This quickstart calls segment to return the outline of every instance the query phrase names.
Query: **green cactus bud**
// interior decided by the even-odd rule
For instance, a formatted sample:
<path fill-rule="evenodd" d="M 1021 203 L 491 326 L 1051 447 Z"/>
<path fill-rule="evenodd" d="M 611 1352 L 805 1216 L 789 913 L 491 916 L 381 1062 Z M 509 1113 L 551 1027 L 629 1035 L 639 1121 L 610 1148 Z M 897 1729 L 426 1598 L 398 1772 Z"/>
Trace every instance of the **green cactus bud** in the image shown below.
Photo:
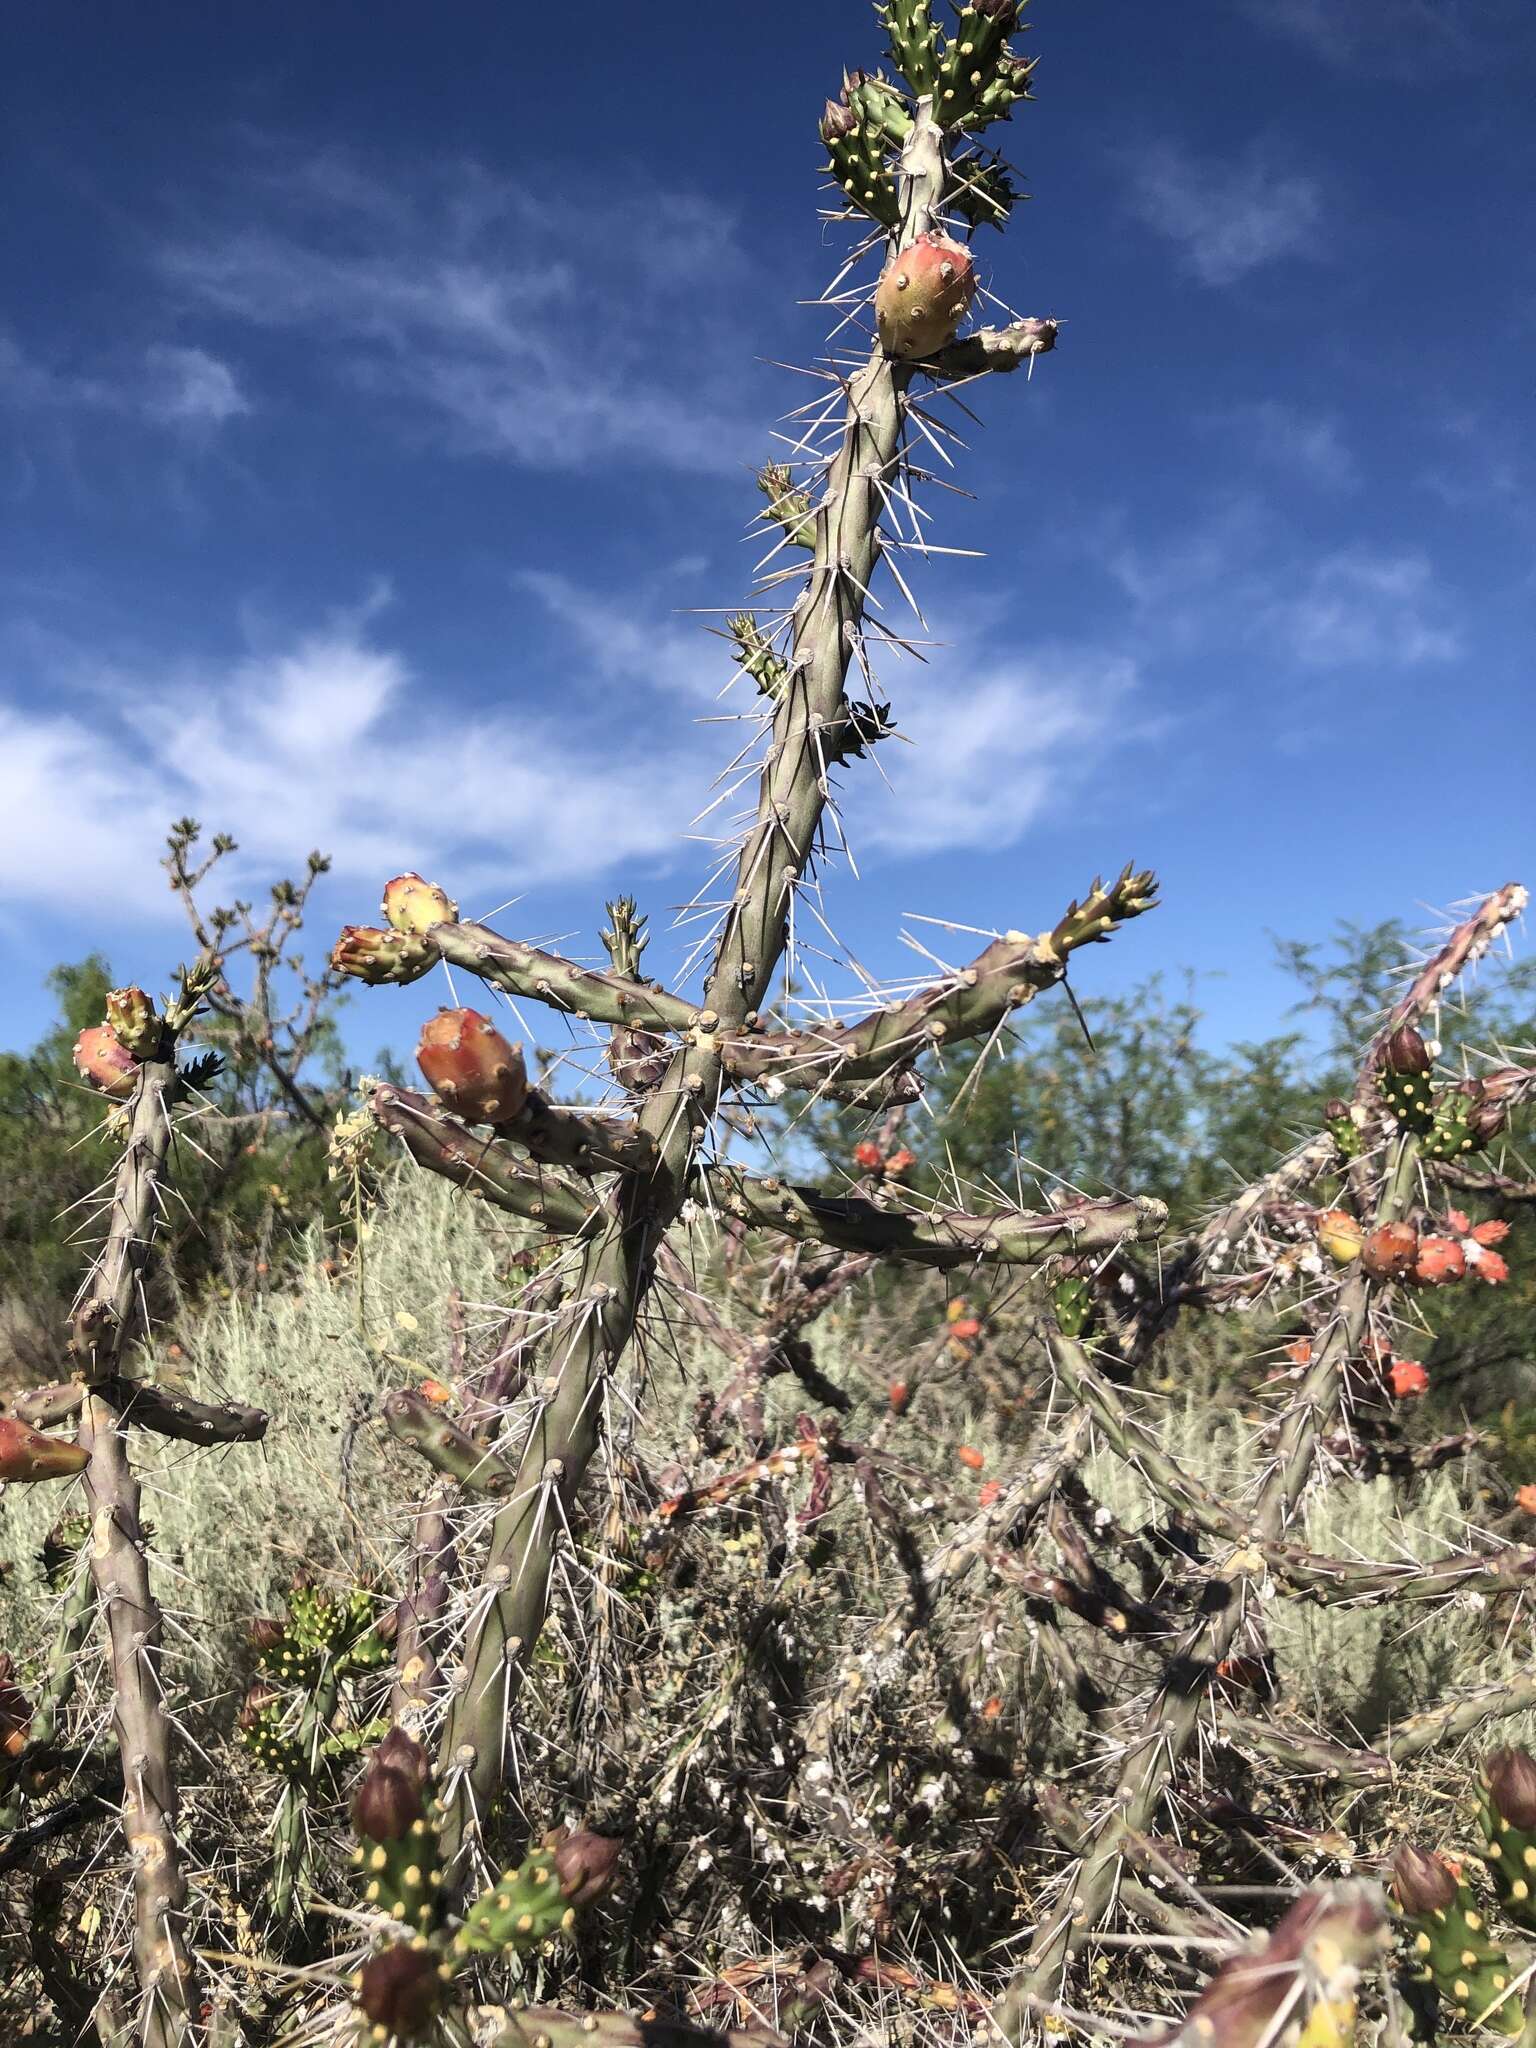
<path fill-rule="evenodd" d="M 1418 1033 L 1405 1026 L 1390 1040 L 1378 1072 L 1377 1084 L 1384 1105 L 1403 1128 L 1421 1136 L 1430 1132 L 1434 1119 L 1435 1090 L 1429 1076 L 1428 1054 Z M 1417 1065 L 1418 1054 L 1422 1054 L 1425 1066 Z"/>
<path fill-rule="evenodd" d="M 1507 1994 L 1517 1972 L 1506 1953 L 1488 1939 L 1483 1917 L 1472 1894 L 1451 1865 L 1439 1855 L 1407 1843 L 1396 1851 L 1392 1864 L 1392 1897 L 1411 1934 L 1416 1978 L 1435 1987 L 1463 2022 L 1482 2025 L 1506 2034 L 1520 2034 L 1525 2020 L 1519 1997 Z"/>
<path fill-rule="evenodd" d="M 1433 1091 L 1430 1126 L 1421 1136 L 1421 1149 L 1426 1157 L 1433 1159 L 1453 1159 L 1482 1149 L 1482 1143 L 1473 1129 L 1471 1118 L 1472 1103 L 1460 1088 Z"/>
<path fill-rule="evenodd" d="M 785 465 L 769 462 L 758 472 L 756 481 L 767 502 L 766 518 L 782 527 L 794 545 L 810 550 L 815 546 L 816 526 L 809 494 L 795 487 L 791 470 Z"/>
<path fill-rule="evenodd" d="M 1092 1318 L 1093 1306 L 1091 1289 L 1087 1280 L 1077 1276 L 1067 1276 L 1057 1281 L 1052 1291 L 1053 1308 L 1063 1335 L 1074 1340 L 1086 1333 Z"/>
<path fill-rule="evenodd" d="M 1350 1113 L 1350 1105 L 1340 1098 L 1331 1098 L 1324 1107 L 1324 1122 L 1342 1159 L 1352 1159 L 1359 1156 L 1362 1146 L 1362 1136 Z"/>

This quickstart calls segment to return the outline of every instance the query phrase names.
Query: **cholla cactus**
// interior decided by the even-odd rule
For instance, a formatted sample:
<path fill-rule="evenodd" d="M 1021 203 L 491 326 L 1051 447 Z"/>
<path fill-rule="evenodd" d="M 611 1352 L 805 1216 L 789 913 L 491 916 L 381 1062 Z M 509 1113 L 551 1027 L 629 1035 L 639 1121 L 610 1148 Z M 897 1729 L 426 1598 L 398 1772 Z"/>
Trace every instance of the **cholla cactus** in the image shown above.
<path fill-rule="evenodd" d="M 381 925 L 343 928 L 332 971 L 382 990 L 445 967 L 582 1032 L 615 1086 L 560 1100 L 557 1067 L 457 1000 L 426 1025 L 418 1056 L 430 1093 L 381 1082 L 335 1135 L 359 1240 L 373 1133 L 504 1219 L 496 1342 L 477 1357 L 459 1321 L 448 1365 L 405 1358 L 375 1335 L 356 1261 L 357 1347 L 377 1374 L 346 1431 L 424 1474 L 419 1495 L 364 1536 L 367 1586 L 295 1583 L 284 1616 L 254 1625 L 257 1669 L 238 1719 L 272 1843 L 230 1820 L 229 1750 L 218 1743 L 183 1826 L 175 1735 L 186 1704 L 169 1665 L 128 1432 L 137 1425 L 197 1447 L 255 1441 L 267 1418 L 155 1378 L 135 1349 L 176 1124 L 196 1081 L 177 1049 L 200 1004 L 228 1001 L 213 947 L 168 1003 L 125 988 L 76 1051 L 123 1147 L 106 1236 L 73 1318 L 67 1380 L 0 1399 L 0 1479 L 83 1479 L 87 1515 L 54 1624 L 0 1678 L 0 1805 L 17 1867 L 43 1830 L 96 1826 L 59 1798 L 33 1813 L 94 1619 L 106 1627 L 112 1711 L 75 1717 L 120 1778 L 134 1996 L 115 1907 L 80 1925 L 107 1929 L 97 2032 L 121 2048 L 229 2048 L 237 2039 L 379 2044 L 720 2042 L 698 2016 L 852 2035 L 859 1998 L 904 2002 L 933 2026 L 1013 2038 L 1082 2024 L 1067 1977 L 1113 1915 L 1215 1965 L 1159 2039 L 1212 2048 L 1347 2042 L 1381 1939 L 1373 1888 L 1310 1886 L 1253 1947 L 1199 1881 L 1213 1826 L 1336 1870 L 1355 1859 L 1350 1806 L 1277 1819 L 1240 1803 L 1277 1783 L 1341 1787 L 1364 1813 L 1413 1761 L 1536 1703 L 1526 1671 L 1432 1700 L 1370 1745 L 1313 1727 L 1286 1697 L 1273 1617 L 1300 1604 L 1513 1607 L 1536 1572 L 1536 1553 L 1485 1535 L 1435 1557 L 1311 1549 L 1303 1522 L 1312 1495 L 1394 1455 L 1412 1476 L 1466 1447 L 1394 1443 L 1381 1418 L 1426 1382 L 1406 1333 L 1418 1306 L 1505 1279 L 1500 1217 L 1474 1222 L 1453 1201 L 1519 1192 L 1497 1147 L 1536 1089 L 1530 1066 L 1452 1073 L 1430 1039 L 1440 1001 L 1525 907 L 1512 883 L 1447 931 L 1365 1051 L 1352 1089 L 1276 1167 L 1179 1237 L 1155 1189 L 983 1196 L 917 1177 L 901 1121 L 956 1048 L 987 1047 L 1157 903 L 1156 877 L 1128 862 L 1071 902 L 847 1009 L 796 990 L 805 920 L 821 920 L 839 774 L 886 748 L 900 715 L 873 684 L 882 651 L 914 651 L 873 608 L 927 543 L 924 457 L 957 390 L 1043 359 L 1058 341 L 1054 320 L 976 326 L 975 230 L 1005 223 L 1017 192 L 986 139 L 1029 91 L 1016 0 L 881 5 L 895 75 L 850 71 L 821 117 L 839 217 L 863 238 L 826 303 L 869 347 L 826 363 L 788 462 L 760 473 L 761 582 L 724 630 L 758 735 L 752 815 L 687 913 L 705 932 L 674 984 L 648 972 L 646 922 L 628 896 L 610 902 L 598 966 L 466 919 L 439 880 L 405 872 L 384 885 Z M 1175 1457 L 1146 1388 L 1172 1331 L 1194 1312 L 1241 1313 L 1269 1333 L 1251 1486 Z M 1517 1972 L 1454 1871 L 1403 1852 L 1396 1891 L 1425 1967 L 1463 2020 L 1519 2031 Z M 813 1352 L 807 1334 L 871 1274 L 938 1275 L 947 1308 L 878 1375 L 875 1414 Z M 723 1133 L 761 1134 L 782 1104 L 795 1119 L 830 1103 L 863 1119 L 835 1188 L 728 1158 Z M 581 1913 L 625 1882 L 635 1927 L 582 1982 L 645 1985 L 646 2019 L 506 2004 L 569 1984 Z M 1510 1917 L 1525 1922 L 1536 1810 L 1527 1765 L 1490 1758 L 1483 1791 L 1486 1857 Z M 724 1388 L 692 1388 L 686 1440 L 655 1455 L 646 1407 L 678 1314 L 727 1362 Z M 985 1389 L 1028 1440 L 938 1439 L 928 1423 L 946 1388 Z M 71 2000 L 46 1895 L 30 1930 L 59 2011 Z M 1112 1462 L 1132 1475 L 1132 1509 L 1095 1494 Z M 177 828 L 171 879 L 189 893 L 191 829 Z M 926 1931 L 926 1966 L 895 1954 L 906 1929 Z M 336 1867 L 350 1807 L 355 1884 Z"/>

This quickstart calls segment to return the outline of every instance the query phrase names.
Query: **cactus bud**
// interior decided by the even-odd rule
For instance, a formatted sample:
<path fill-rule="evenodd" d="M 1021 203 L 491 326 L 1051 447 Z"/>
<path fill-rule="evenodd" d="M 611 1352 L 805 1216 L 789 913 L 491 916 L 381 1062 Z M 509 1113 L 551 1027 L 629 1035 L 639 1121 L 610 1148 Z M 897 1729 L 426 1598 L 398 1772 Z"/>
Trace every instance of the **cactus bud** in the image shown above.
<path fill-rule="evenodd" d="M 429 1762 L 424 1748 L 401 1727 L 391 1727 L 374 1749 L 373 1761 L 408 1776 L 419 1788 L 426 1786 L 429 1775 Z"/>
<path fill-rule="evenodd" d="M 611 1887 L 621 1851 L 621 1842 L 585 1829 L 569 1832 L 558 1828 L 545 1838 L 543 1846 L 552 1850 L 553 1867 L 563 1895 L 572 1906 L 584 1906 L 606 1893 Z"/>
<path fill-rule="evenodd" d="M 1466 1117 L 1467 1127 L 1480 1148 L 1489 1144 L 1504 1131 L 1507 1121 L 1507 1106 L 1501 1101 L 1485 1095 L 1480 1091 L 1472 1097 Z"/>
<path fill-rule="evenodd" d="M 1490 1754 L 1485 1761 L 1484 1770 L 1489 1798 L 1495 1813 L 1512 1827 L 1523 1832 L 1536 1831 L 1536 1760 L 1525 1748 L 1501 1747 Z"/>
<path fill-rule="evenodd" d="M 1324 1108 L 1325 1122 L 1334 1123 L 1349 1119 L 1349 1106 L 1343 1099 L 1335 1097 L 1329 1099 Z"/>
<path fill-rule="evenodd" d="M 98 1091 L 116 1099 L 125 1099 L 133 1093 L 139 1069 L 136 1061 L 109 1024 L 88 1027 L 78 1035 L 73 1052 L 74 1065 L 84 1080 Z"/>
<path fill-rule="evenodd" d="M 403 1839 L 425 1813 L 421 1785 L 412 1774 L 380 1759 L 376 1751 L 354 1793 L 352 1808 L 353 1829 L 361 1839 L 386 1844 Z"/>
<path fill-rule="evenodd" d="M 1391 1034 L 1382 1050 L 1381 1063 L 1388 1072 L 1401 1075 L 1423 1075 L 1430 1071 L 1432 1063 L 1425 1041 L 1414 1026 L 1406 1023 L 1401 1025 Z"/>
<path fill-rule="evenodd" d="M 859 123 L 857 114 L 844 102 L 828 99 L 820 125 L 820 134 L 823 141 L 830 146 L 836 140 L 845 138 L 857 130 Z"/>
<path fill-rule="evenodd" d="M 279 1696 L 277 1688 L 258 1678 L 247 1689 L 237 1720 L 237 1727 L 243 1731 L 250 1732 L 260 1726 L 267 1710 Z"/>
<path fill-rule="evenodd" d="M 1405 1912 L 1416 1917 L 1447 1909 L 1457 1896 L 1458 1884 L 1454 1871 L 1440 1855 L 1411 1844 L 1403 1844 L 1394 1854 L 1391 1867 L 1391 1889 Z"/>
<path fill-rule="evenodd" d="M 257 1615 L 247 1623 L 247 1639 L 251 1646 L 261 1654 L 275 1649 L 283 1640 L 285 1632 L 282 1622 L 274 1617 Z"/>
<path fill-rule="evenodd" d="M 87 1452 L 77 1444 L 38 1431 L 13 1417 L 0 1414 L 0 1480 L 27 1483 L 77 1475 L 88 1464 Z"/>
<path fill-rule="evenodd" d="M 1421 1285 L 1436 1286 L 1454 1283 L 1464 1277 L 1466 1265 L 1465 1255 L 1460 1244 L 1447 1236 L 1429 1236 L 1420 1241 L 1412 1277 Z"/>
<path fill-rule="evenodd" d="M 992 20 L 1007 33 L 1017 26 L 1019 11 L 1018 0 L 968 0 L 968 4 L 974 12 Z"/>
<path fill-rule="evenodd" d="M 439 2009 L 442 1987 L 437 1954 L 424 1939 L 407 1943 L 394 1943 L 375 1954 L 364 1964 L 358 1984 L 357 2001 L 360 2010 L 379 2032 L 379 2039 L 393 2038 L 401 2042 L 413 2042 L 423 2037 L 432 2026 Z"/>
<path fill-rule="evenodd" d="M 910 360 L 932 355 L 952 341 L 975 293 L 976 283 L 971 255 L 963 246 L 943 235 L 930 231 L 920 235 L 892 259 L 875 290 L 875 310 L 880 341 L 887 355 Z"/>
<path fill-rule="evenodd" d="M 1379 1281 L 1388 1281 L 1405 1277 L 1413 1270 L 1419 1251 L 1419 1239 L 1412 1226 L 1402 1222 L 1392 1222 L 1377 1228 L 1364 1240 L 1360 1255 L 1361 1268 L 1372 1278 Z"/>
<path fill-rule="evenodd" d="M 407 872 L 390 880 L 385 886 L 381 908 L 388 924 L 397 933 L 422 936 L 436 924 L 458 922 L 458 907 L 441 888 L 428 883 L 416 872 Z"/>
<path fill-rule="evenodd" d="M 430 1086 L 444 1104 L 467 1121 L 503 1125 L 521 1113 L 527 1098 L 527 1080 L 520 1048 L 510 1045 L 482 1014 L 470 1008 L 444 1009 L 424 1026 L 418 1048 L 418 1063 Z"/>
<path fill-rule="evenodd" d="M 163 1027 L 151 999 L 142 989 L 131 987 L 110 991 L 106 997 L 107 1025 L 130 1055 L 139 1060 L 149 1059 L 159 1050 Z"/>

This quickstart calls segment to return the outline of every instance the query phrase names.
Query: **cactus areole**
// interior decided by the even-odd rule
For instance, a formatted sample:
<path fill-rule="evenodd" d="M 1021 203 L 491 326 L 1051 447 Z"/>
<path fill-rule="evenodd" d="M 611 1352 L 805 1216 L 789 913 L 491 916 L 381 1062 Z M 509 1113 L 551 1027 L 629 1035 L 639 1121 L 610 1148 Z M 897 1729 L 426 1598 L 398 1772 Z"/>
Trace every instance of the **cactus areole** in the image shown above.
<path fill-rule="evenodd" d="M 931 356 L 952 342 L 975 294 L 974 264 L 967 248 L 941 233 L 932 230 L 919 235 L 890 261 L 878 284 L 875 296 L 876 320 L 881 345 L 887 355 L 907 361 Z"/>

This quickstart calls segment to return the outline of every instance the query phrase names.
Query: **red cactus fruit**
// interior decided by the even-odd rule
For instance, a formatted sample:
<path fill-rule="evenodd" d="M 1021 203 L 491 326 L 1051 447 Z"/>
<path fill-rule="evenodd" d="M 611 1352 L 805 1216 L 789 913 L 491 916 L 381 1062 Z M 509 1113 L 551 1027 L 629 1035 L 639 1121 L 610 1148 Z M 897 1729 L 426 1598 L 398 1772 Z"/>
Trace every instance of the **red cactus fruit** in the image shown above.
<path fill-rule="evenodd" d="M 877 1143 L 866 1139 L 855 1146 L 853 1156 L 855 1164 L 863 1171 L 872 1172 L 880 1170 L 884 1163 L 884 1157 Z"/>
<path fill-rule="evenodd" d="M 38 1431 L 13 1417 L 0 1415 L 0 1480 L 28 1483 L 77 1475 L 88 1464 L 88 1454 L 77 1444 Z"/>
<path fill-rule="evenodd" d="M 74 1065 L 84 1080 L 98 1091 L 116 1099 L 125 1099 L 133 1093 L 139 1069 L 137 1063 L 109 1023 L 85 1028 L 78 1034 L 73 1053 Z"/>
<path fill-rule="evenodd" d="M 1423 1365 L 1417 1361 L 1394 1359 L 1390 1365 L 1389 1378 L 1394 1396 L 1398 1398 L 1413 1398 L 1427 1391 L 1429 1383 L 1428 1375 Z"/>
<path fill-rule="evenodd" d="M 1372 1278 L 1382 1282 L 1402 1278 L 1413 1271 L 1419 1248 L 1418 1235 L 1411 1225 L 1401 1222 L 1393 1222 L 1378 1227 L 1364 1240 L 1360 1257 L 1362 1269 Z"/>
<path fill-rule="evenodd" d="M 1460 1280 L 1464 1276 L 1466 1262 L 1462 1247 L 1451 1237 L 1431 1236 L 1421 1240 L 1412 1276 L 1420 1285 L 1439 1286 Z"/>
<path fill-rule="evenodd" d="M 898 1178 L 906 1174 L 916 1163 L 916 1156 L 910 1149 L 902 1147 L 884 1161 L 884 1172 L 888 1178 Z"/>
<path fill-rule="evenodd" d="M 159 1049 L 163 1027 L 152 1000 L 141 988 L 130 987 L 109 991 L 106 997 L 106 1022 L 120 1043 L 134 1058 L 141 1060 L 152 1057 Z"/>
<path fill-rule="evenodd" d="M 418 1063 L 430 1086 L 444 1104 L 468 1121 L 500 1125 L 515 1119 L 528 1099 L 526 1074 L 520 1048 L 510 1045 L 483 1014 L 468 1008 L 442 1010 L 424 1026 L 418 1048 Z"/>
<path fill-rule="evenodd" d="M 441 888 L 427 882 L 416 872 L 407 872 L 390 880 L 385 886 L 381 908 L 389 926 L 399 934 L 424 935 L 436 924 L 458 922 L 458 906 Z"/>
<path fill-rule="evenodd" d="M 1474 1243 L 1475 1259 L 1468 1252 L 1468 1261 L 1475 1276 L 1489 1285 L 1498 1285 L 1508 1281 L 1509 1269 L 1506 1261 L 1498 1252 L 1486 1249 Z"/>
<path fill-rule="evenodd" d="M 981 1470 L 985 1463 L 984 1453 L 977 1448 L 967 1445 L 961 1445 L 956 1454 L 959 1462 L 973 1470 Z"/>
<path fill-rule="evenodd" d="M 903 1415 L 909 1406 L 911 1397 L 908 1382 L 898 1379 L 890 1382 L 888 1388 L 888 1401 L 892 1414 Z"/>
<path fill-rule="evenodd" d="M 975 293 L 976 283 L 970 252 L 949 237 L 930 231 L 921 235 L 890 261 L 876 288 L 875 305 L 879 338 L 887 355 L 905 359 L 929 357 L 952 341 Z"/>
<path fill-rule="evenodd" d="M 423 1937 L 407 1943 L 394 1943 L 367 1959 L 356 1982 L 358 2006 L 377 2032 L 378 2038 L 407 2042 L 421 2038 L 432 2024 L 440 2007 L 443 1985 L 437 1954 Z"/>

